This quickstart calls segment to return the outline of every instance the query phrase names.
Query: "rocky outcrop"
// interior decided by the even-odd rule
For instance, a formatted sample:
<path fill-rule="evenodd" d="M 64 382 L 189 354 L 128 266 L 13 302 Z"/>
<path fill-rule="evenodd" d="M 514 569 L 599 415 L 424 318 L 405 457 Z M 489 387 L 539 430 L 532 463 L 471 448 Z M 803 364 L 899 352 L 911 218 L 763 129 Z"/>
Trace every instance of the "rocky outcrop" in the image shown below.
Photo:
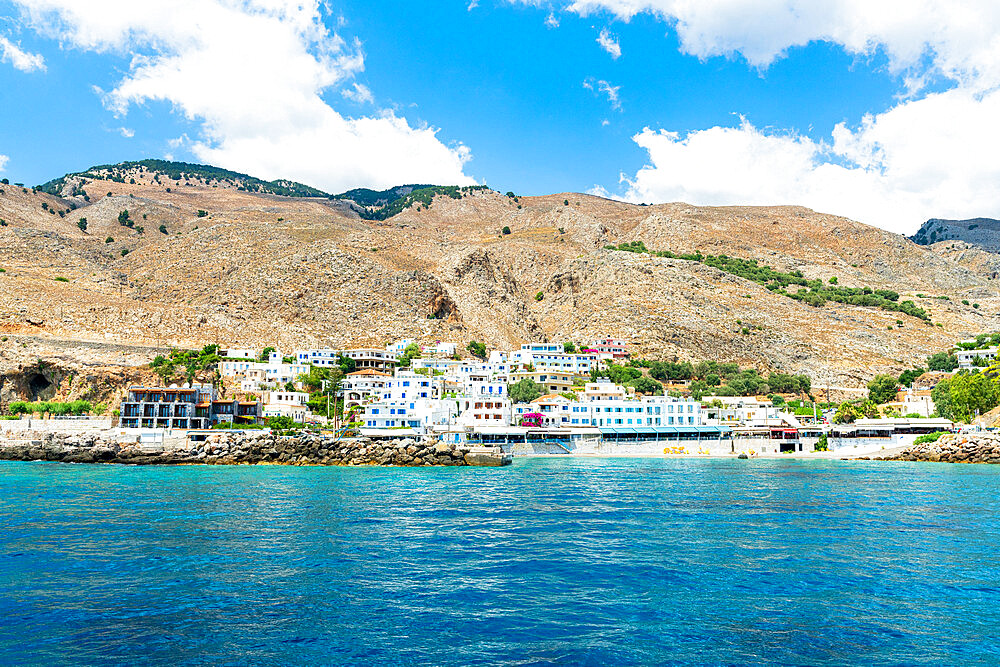
<path fill-rule="evenodd" d="M 1000 463 L 1000 435 L 991 433 L 945 435 L 935 442 L 924 443 L 912 446 L 897 454 L 884 457 L 875 457 L 874 460 L 895 461 L 914 461 L 964 463 L 986 463 L 995 464 Z"/>
<path fill-rule="evenodd" d="M 195 464 L 215 465 L 264 464 L 297 465 L 447 466 L 493 466 L 510 464 L 510 457 L 487 451 L 477 451 L 465 446 L 444 443 L 431 439 L 404 438 L 378 442 L 368 439 L 341 440 L 317 435 L 282 436 L 267 432 L 255 433 L 234 432 L 213 434 L 200 442 L 185 441 L 156 445 L 121 440 L 111 432 L 77 435 L 54 433 L 19 433 L 16 441 L 0 441 L 0 460 L 51 461 L 70 463 L 113 463 L 138 465 Z"/>

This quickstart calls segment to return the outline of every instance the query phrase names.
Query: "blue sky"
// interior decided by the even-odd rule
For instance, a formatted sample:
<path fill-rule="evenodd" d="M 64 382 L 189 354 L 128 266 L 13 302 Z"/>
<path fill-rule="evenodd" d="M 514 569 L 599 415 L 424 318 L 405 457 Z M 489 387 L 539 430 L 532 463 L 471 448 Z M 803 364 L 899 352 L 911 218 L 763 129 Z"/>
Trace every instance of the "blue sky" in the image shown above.
<path fill-rule="evenodd" d="M 804 1 L 706 1 L 693 10 L 674 0 L 505 1 L 363 2 L 303 3 L 255 0 L 92 1 L 85 12 L 71 0 L 0 0 L 0 176 L 33 184 L 94 164 L 149 157 L 208 162 L 268 178 L 290 177 L 334 192 L 357 186 L 383 187 L 401 182 L 478 182 L 524 194 L 584 190 L 634 201 L 685 201 L 696 204 L 801 204 L 909 233 L 926 217 L 1000 216 L 997 166 L 969 154 L 1000 147 L 991 120 L 1000 106 L 997 50 L 1000 19 L 988 3 L 931 1 L 919 15 L 906 3 L 867 17 L 859 0 L 832 0 L 845 11 L 823 14 Z M 974 22 L 954 9 L 983 10 Z"/>

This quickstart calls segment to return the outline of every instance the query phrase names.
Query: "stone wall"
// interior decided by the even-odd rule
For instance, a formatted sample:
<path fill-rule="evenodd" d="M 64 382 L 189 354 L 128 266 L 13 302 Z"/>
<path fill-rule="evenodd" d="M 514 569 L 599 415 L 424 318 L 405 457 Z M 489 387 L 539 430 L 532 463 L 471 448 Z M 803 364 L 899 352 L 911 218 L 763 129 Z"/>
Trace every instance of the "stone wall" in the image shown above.
<path fill-rule="evenodd" d="M 510 457 L 461 445 L 442 443 L 432 438 L 422 439 L 405 438 L 377 442 L 369 439 L 340 440 L 316 435 L 280 436 L 265 432 L 227 432 L 213 433 L 203 442 L 188 442 L 182 447 L 167 447 L 160 443 L 145 443 L 119 437 L 112 431 L 83 434 L 31 432 L 17 434 L 16 438 L 0 439 L 0 460 L 40 460 L 73 463 L 172 464 L 234 465 L 239 464 L 328 465 L 430 466 L 493 466 L 510 464 Z"/>

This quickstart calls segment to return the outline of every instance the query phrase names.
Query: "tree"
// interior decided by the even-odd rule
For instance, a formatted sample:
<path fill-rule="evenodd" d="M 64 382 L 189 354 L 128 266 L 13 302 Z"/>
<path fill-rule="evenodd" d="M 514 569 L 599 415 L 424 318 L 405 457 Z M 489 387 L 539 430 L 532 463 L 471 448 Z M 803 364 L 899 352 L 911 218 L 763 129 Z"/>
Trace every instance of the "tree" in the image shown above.
<path fill-rule="evenodd" d="M 77 225 L 81 231 L 86 231 L 88 225 L 87 218 L 85 217 L 81 217 L 78 222 Z"/>
<path fill-rule="evenodd" d="M 502 235 L 507 235 L 511 234 L 511 230 L 509 226 L 504 226 L 502 229 Z"/>
<path fill-rule="evenodd" d="M 485 344 L 475 341 L 471 341 L 466 348 L 472 355 L 480 359 L 485 359 L 487 355 L 487 350 Z"/>
<path fill-rule="evenodd" d="M 869 399 L 877 405 L 887 403 L 891 401 L 895 398 L 898 385 L 898 381 L 895 377 L 884 374 L 878 374 L 867 385 L 869 393 Z"/>
<path fill-rule="evenodd" d="M 973 373 L 961 372 L 950 378 L 939 383 L 931 394 L 936 410 L 940 416 L 956 421 L 969 422 L 974 418 L 995 408 L 1000 402 L 1000 386 L 996 381 L 979 372 Z"/>
<path fill-rule="evenodd" d="M 833 418 L 834 423 L 839 424 L 852 423 L 863 416 L 862 414 L 856 405 L 848 402 L 845 402 L 840 404 Z"/>
<path fill-rule="evenodd" d="M 168 234 L 168 232 L 167 228 L 165 224 L 161 224 L 159 227 L 159 231 L 164 234 Z"/>
<path fill-rule="evenodd" d="M 275 351 L 275 348 L 272 346 L 266 346 L 262 351 L 259 357 L 259 361 L 263 363 L 268 361 L 271 353 Z"/>
<path fill-rule="evenodd" d="M 663 388 L 662 384 L 651 378 L 647 377 L 640 377 L 633 380 L 629 383 L 638 393 L 649 395 L 663 395 Z"/>
<path fill-rule="evenodd" d="M 108 244 L 113 243 L 114 241 L 113 237 L 110 237 L 110 236 L 106 238 L 105 243 Z"/>
<path fill-rule="evenodd" d="M 124 210 L 119 213 L 118 217 L 118 221 L 121 226 L 129 226 L 130 220 L 129 214 L 128 210 Z"/>
<path fill-rule="evenodd" d="M 338 366 L 344 375 L 357 371 L 357 363 L 355 359 L 338 354 L 337 361 Z"/>
<path fill-rule="evenodd" d="M 570 354 L 576 352 L 576 345 L 572 342 L 564 342 L 563 347 L 564 349 L 564 353 Z"/>
<path fill-rule="evenodd" d="M 536 383 L 529 378 L 525 378 L 510 386 L 508 390 L 508 395 L 512 403 L 529 403 L 543 394 L 545 390 L 544 386 Z"/>
<path fill-rule="evenodd" d="M 207 211 L 203 210 L 198 210 L 197 213 L 197 217 L 202 218 L 207 216 L 208 215 Z"/>
<path fill-rule="evenodd" d="M 302 426 L 298 424 L 290 417 L 281 415 L 283 416 L 276 416 L 268 418 L 266 422 L 267 427 L 273 430 L 290 430 Z"/>
<path fill-rule="evenodd" d="M 955 370 L 958 366 L 958 361 L 956 356 L 947 352 L 939 352 L 927 357 L 927 363 L 928 369 L 932 371 L 939 371 L 950 372 Z"/>
<path fill-rule="evenodd" d="M 420 357 L 421 351 L 419 346 L 415 343 L 410 343 L 405 349 L 399 360 L 399 367 L 404 368 L 409 367 L 412 359 Z"/>
<path fill-rule="evenodd" d="M 908 387 L 912 386 L 913 382 L 927 370 L 919 367 L 913 369 L 909 369 L 901 373 L 898 379 L 900 385 Z"/>

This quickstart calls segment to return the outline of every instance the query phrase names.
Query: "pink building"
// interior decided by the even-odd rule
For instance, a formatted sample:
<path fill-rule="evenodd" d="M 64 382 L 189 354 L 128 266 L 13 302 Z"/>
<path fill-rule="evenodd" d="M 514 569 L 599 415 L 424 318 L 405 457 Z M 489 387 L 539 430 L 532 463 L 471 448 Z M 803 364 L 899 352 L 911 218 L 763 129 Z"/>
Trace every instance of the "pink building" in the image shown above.
<path fill-rule="evenodd" d="M 590 349 L 605 358 L 622 359 L 628 358 L 630 354 L 627 349 L 627 345 L 625 341 L 619 339 L 609 338 L 605 338 L 594 341 Z"/>

